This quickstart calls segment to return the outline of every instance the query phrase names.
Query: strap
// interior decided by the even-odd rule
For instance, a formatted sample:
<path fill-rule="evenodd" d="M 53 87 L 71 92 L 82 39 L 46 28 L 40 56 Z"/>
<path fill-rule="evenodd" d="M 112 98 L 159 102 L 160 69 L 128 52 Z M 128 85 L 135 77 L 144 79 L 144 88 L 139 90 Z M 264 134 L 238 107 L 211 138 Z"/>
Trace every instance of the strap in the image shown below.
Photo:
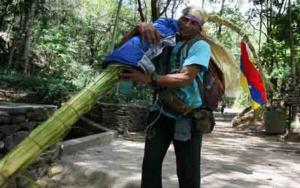
<path fill-rule="evenodd" d="M 164 67 L 165 71 L 164 69 L 165 73 L 169 73 L 171 71 L 170 68 L 171 70 L 170 65 L 170 60 L 173 49 L 173 47 L 167 47 L 166 50 L 165 60 L 168 61 L 163 63 Z"/>
<path fill-rule="evenodd" d="M 196 37 L 184 43 L 177 53 L 177 59 L 179 63 L 178 64 L 176 60 L 176 67 L 178 67 L 178 69 L 181 69 L 180 60 L 180 56 L 183 60 L 187 58 L 189 49 L 198 41 L 203 39 L 199 36 Z M 204 88 L 203 81 L 198 77 L 200 76 L 196 76 L 196 80 L 201 99 L 202 99 L 202 106 L 205 107 L 207 106 L 205 99 L 204 92 Z"/>
<path fill-rule="evenodd" d="M 159 110 L 158 114 L 155 119 L 146 126 L 145 132 L 147 139 L 151 140 L 155 134 L 154 130 L 153 129 L 154 124 L 158 121 L 161 116 L 162 112 L 162 105 Z"/>
<path fill-rule="evenodd" d="M 165 47 L 160 55 L 154 59 L 156 68 L 156 70 L 163 71 L 161 72 L 156 72 L 159 74 L 165 74 L 169 72 L 170 72 L 170 59 L 173 48 L 174 47 Z M 152 100 L 152 104 L 154 104 L 156 101 L 158 97 L 158 95 L 160 88 L 155 86 Z"/>
<path fill-rule="evenodd" d="M 175 64 L 175 68 L 179 70 L 180 70 L 182 66 L 181 65 L 180 61 L 181 59 L 185 59 L 187 57 L 186 53 L 187 55 L 187 42 L 184 42 L 179 48 L 176 55 Z M 185 55 L 185 56 L 182 55 L 186 54 Z"/>
<path fill-rule="evenodd" d="M 200 36 L 197 36 L 183 43 L 182 45 L 177 52 L 176 57 L 176 68 L 180 70 L 182 68 L 180 62 L 181 58 L 183 60 L 187 58 L 188 54 L 188 52 L 193 45 L 198 41 L 202 39 Z"/>
<path fill-rule="evenodd" d="M 204 85 L 202 80 L 197 76 L 196 75 L 196 80 L 198 87 L 199 92 L 201 97 L 202 102 L 202 106 L 205 107 L 207 106 L 206 101 L 203 99 L 205 99 L 204 92 Z"/>

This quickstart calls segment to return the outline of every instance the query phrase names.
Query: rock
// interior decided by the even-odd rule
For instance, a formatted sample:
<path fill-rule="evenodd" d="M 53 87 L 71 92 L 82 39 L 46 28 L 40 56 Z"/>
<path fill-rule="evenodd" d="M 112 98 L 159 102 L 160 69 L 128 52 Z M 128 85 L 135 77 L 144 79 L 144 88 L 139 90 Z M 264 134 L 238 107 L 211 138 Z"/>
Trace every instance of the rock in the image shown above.
<path fill-rule="evenodd" d="M 31 121 L 43 121 L 47 119 L 49 114 L 44 111 L 33 111 L 35 112 L 30 112 L 26 113 L 26 117 Z"/>
<path fill-rule="evenodd" d="M 8 113 L 4 111 L 0 111 L 0 127 L 1 125 L 1 124 L 5 124 L 10 122 L 9 113 Z"/>
<path fill-rule="evenodd" d="M 37 125 L 37 123 L 35 122 L 27 122 L 23 123 L 19 126 L 23 129 L 25 129 L 29 131 L 33 130 Z"/>
<path fill-rule="evenodd" d="M 125 130 L 132 131 L 143 131 L 146 125 L 146 121 L 148 114 L 148 110 L 146 105 L 138 105 L 133 103 L 127 104 L 120 104 L 102 103 L 98 103 L 90 112 L 87 116 L 92 120 L 98 123 L 102 123 L 105 127 L 116 130 L 121 133 Z"/>
<path fill-rule="evenodd" d="M 1 125 L 1 124 L 5 124 L 10 123 L 10 117 L 8 116 L 2 116 L 0 113 L 0 127 Z"/>
<path fill-rule="evenodd" d="M 10 115 L 14 115 L 25 114 L 26 113 L 26 109 L 25 108 L 21 108 L 14 107 L 10 108 L 7 108 L 6 110 Z"/>
<path fill-rule="evenodd" d="M 283 138 L 284 142 L 285 141 L 300 142 L 300 133 L 296 133 L 291 131 L 288 131 L 288 135 L 287 133 Z"/>
<path fill-rule="evenodd" d="M 62 166 L 58 165 L 54 166 L 53 166 L 48 169 L 48 175 L 50 178 L 59 174 L 63 173 L 64 169 Z"/>
<path fill-rule="evenodd" d="M 16 143 L 20 143 L 23 139 L 29 135 L 29 131 L 19 131 L 21 132 L 17 132 L 14 136 L 14 140 Z"/>
<path fill-rule="evenodd" d="M 0 111 L 0 117 L 3 116 L 4 116 L 8 117 L 9 115 L 9 113 L 5 111 Z"/>
<path fill-rule="evenodd" d="M 1 126 L 0 127 L 0 133 L 6 136 L 11 135 L 17 130 L 18 125 L 14 124 L 9 124 Z"/>
<path fill-rule="evenodd" d="M 3 141 L 5 144 L 5 149 L 6 147 L 9 151 L 10 150 L 16 146 L 18 144 L 26 137 L 30 134 L 29 133 L 28 131 L 21 131 L 19 132 L 18 132 L 13 135 L 6 136 L 3 140 Z"/>
<path fill-rule="evenodd" d="M 0 141 L 0 150 L 4 148 L 5 147 L 5 143 L 2 141 Z"/>
<path fill-rule="evenodd" d="M 300 133 L 300 123 L 298 115 L 296 115 L 294 119 L 291 123 L 290 128 L 291 126 L 291 131 L 294 133 Z"/>
<path fill-rule="evenodd" d="M 7 148 L 7 150 L 10 150 L 15 146 L 13 136 L 11 135 L 7 136 L 6 136 L 3 140 L 5 144 L 5 148 Z"/>
<path fill-rule="evenodd" d="M 18 116 L 14 116 L 11 118 L 11 122 L 14 123 L 21 123 L 26 121 L 26 119 L 25 115 L 16 115 Z"/>

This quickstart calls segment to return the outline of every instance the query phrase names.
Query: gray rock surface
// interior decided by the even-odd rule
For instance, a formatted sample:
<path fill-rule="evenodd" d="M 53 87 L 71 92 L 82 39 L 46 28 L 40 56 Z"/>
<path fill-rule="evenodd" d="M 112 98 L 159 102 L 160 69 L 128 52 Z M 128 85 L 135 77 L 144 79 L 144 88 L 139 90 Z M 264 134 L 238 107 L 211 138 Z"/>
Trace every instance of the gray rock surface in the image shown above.
<path fill-rule="evenodd" d="M 0 102 L 0 141 L 4 142 L 5 151 L 9 151 L 26 137 L 35 127 L 41 123 L 41 121 L 45 120 L 56 110 L 56 106 L 52 105 L 46 105 L 28 104 L 18 103 Z M 6 154 L 2 150 L 1 155 Z"/>
<path fill-rule="evenodd" d="M 146 125 L 146 121 L 148 114 L 148 110 L 146 105 L 144 104 L 136 104 L 132 103 L 128 104 L 121 104 L 101 103 L 99 101 L 87 115 L 90 119 L 106 127 L 111 129 L 118 130 L 118 132 L 122 134 L 127 131 L 143 131 Z"/>

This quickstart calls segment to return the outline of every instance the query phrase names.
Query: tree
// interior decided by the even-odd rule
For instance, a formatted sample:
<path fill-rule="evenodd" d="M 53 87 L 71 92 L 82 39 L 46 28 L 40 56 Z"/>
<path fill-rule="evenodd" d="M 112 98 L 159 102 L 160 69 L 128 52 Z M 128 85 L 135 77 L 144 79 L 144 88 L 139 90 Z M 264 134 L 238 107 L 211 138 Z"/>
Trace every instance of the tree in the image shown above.
<path fill-rule="evenodd" d="M 37 5 L 37 1 L 35 0 L 29 0 L 24 2 L 25 4 L 25 8 L 24 33 L 25 33 L 24 40 L 24 47 L 23 51 L 22 60 L 24 63 L 24 74 L 28 74 L 29 60 L 31 50 L 32 36 L 32 30 L 35 13 Z"/>
<path fill-rule="evenodd" d="M 165 0 L 167 1 L 159 0 L 151 0 L 151 8 L 152 18 L 152 22 L 156 21 L 159 17 L 166 13 L 171 2 L 171 0 Z"/>
<path fill-rule="evenodd" d="M 300 7 L 299 0 L 293 2 L 288 0 L 282 1 L 282 2 L 270 0 L 266 2 L 258 2 L 258 4 L 261 8 L 261 20 L 266 20 L 266 25 L 263 21 L 260 30 L 262 33 L 263 27 L 266 28 L 267 33 L 265 33 L 267 40 L 263 45 L 261 49 L 261 54 L 264 65 L 269 74 L 273 78 L 271 79 L 278 92 L 273 95 L 277 97 L 285 95 L 287 91 L 292 88 L 292 85 L 299 84 L 299 77 L 300 76 L 296 75 L 297 70 L 296 63 L 300 58 L 300 51 L 299 47 L 300 38 L 299 34 L 300 30 L 300 19 L 299 15 L 300 11 Z"/>

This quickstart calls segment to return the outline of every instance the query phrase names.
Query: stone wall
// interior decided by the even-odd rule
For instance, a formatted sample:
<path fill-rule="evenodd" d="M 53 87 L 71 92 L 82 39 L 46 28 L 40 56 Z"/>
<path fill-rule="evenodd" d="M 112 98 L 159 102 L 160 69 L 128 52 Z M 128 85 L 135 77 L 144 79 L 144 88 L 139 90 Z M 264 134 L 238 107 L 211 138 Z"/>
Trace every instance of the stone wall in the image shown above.
<path fill-rule="evenodd" d="M 10 150 L 25 138 L 33 129 L 44 121 L 55 111 L 57 107 L 53 105 L 39 105 L 16 103 L 0 102 L 0 157 Z M 135 132 L 144 130 L 146 126 L 146 121 L 148 116 L 148 112 L 147 105 L 143 104 L 130 103 L 126 104 L 120 104 L 102 103 L 98 102 L 94 107 L 86 116 L 92 120 L 100 124 L 105 127 L 116 130 L 121 134 L 125 131 Z"/>
<path fill-rule="evenodd" d="M 0 157 L 10 150 L 25 138 L 33 129 L 44 121 L 55 111 L 57 107 L 53 105 L 36 105 L 16 103 L 0 102 Z"/>
<path fill-rule="evenodd" d="M 0 102 L 0 158 L 25 138 L 33 129 L 44 121 L 55 111 L 57 107 L 53 105 L 37 105 L 16 103 Z M 146 105 L 138 104 L 120 104 L 98 103 L 86 116 L 92 120 L 108 128 L 116 130 L 120 133 L 124 133 L 124 131 L 141 131 L 145 129 L 148 112 Z M 59 155 L 59 151 L 60 145 L 59 144 L 50 148 L 25 171 L 24 174 L 31 179 L 35 180 L 46 175 L 48 173 L 48 169 L 51 164 L 51 161 L 55 161 Z M 13 188 L 27 187 L 28 183 L 27 180 L 18 176 L 9 181 L 8 187 Z"/>
<path fill-rule="evenodd" d="M 123 133 L 125 131 L 135 132 L 144 130 L 146 126 L 146 122 L 148 115 L 148 109 L 146 104 L 138 104 L 134 103 L 122 104 L 100 103 L 99 101 L 87 115 L 87 117 L 105 127 L 119 131 L 119 133 Z"/>

